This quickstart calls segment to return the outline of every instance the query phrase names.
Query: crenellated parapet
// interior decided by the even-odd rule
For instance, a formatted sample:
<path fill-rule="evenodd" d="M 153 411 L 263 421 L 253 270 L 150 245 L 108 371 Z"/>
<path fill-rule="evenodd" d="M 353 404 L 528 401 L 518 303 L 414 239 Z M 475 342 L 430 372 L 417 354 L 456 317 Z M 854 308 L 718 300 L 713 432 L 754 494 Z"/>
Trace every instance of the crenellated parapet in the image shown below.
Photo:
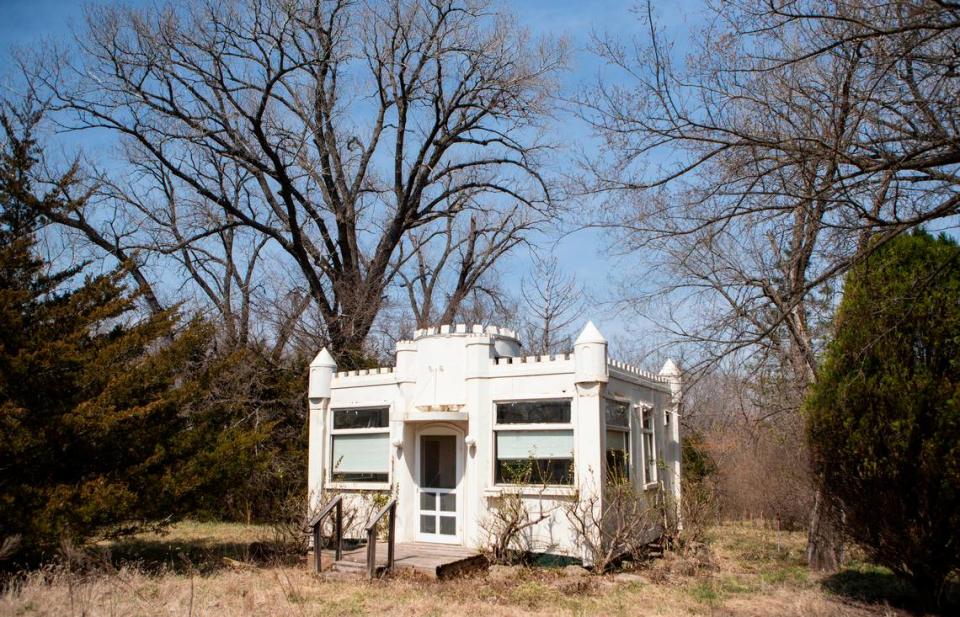
<path fill-rule="evenodd" d="M 614 360 L 608 360 L 608 367 L 624 373 L 627 373 L 647 380 L 660 383 L 666 383 L 669 381 L 662 375 L 641 369 L 638 367 L 622 362 Z"/>
<path fill-rule="evenodd" d="M 531 356 L 511 357 L 500 357 L 492 359 L 492 364 L 500 366 L 505 365 L 513 365 L 543 363 L 563 361 L 570 361 L 572 353 L 566 353 L 564 354 L 538 355 Z"/>
<path fill-rule="evenodd" d="M 340 371 L 335 374 L 335 378 L 340 379 L 355 377 L 377 375 L 386 375 L 393 374 L 397 368 L 390 366 L 392 367 L 377 367 L 366 369 L 362 369 L 346 371 Z"/>
<path fill-rule="evenodd" d="M 422 338 L 440 335 L 459 335 L 464 336 L 473 335 L 488 336 L 504 338 L 509 338 L 519 342 L 519 338 L 517 332 L 513 329 L 491 325 L 486 326 L 478 324 L 453 324 L 451 325 L 443 325 L 425 328 L 416 330 L 414 334 L 414 341 Z"/>

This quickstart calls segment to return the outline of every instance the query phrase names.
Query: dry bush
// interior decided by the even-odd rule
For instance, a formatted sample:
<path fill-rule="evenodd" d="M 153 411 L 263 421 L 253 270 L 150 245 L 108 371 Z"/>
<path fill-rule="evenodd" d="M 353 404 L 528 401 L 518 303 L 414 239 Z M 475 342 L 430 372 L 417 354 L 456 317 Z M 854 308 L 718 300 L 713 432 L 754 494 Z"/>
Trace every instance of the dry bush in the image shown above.
<path fill-rule="evenodd" d="M 718 463 L 718 484 L 721 514 L 728 519 L 755 519 L 768 520 L 772 523 L 778 519 L 781 528 L 793 530 L 806 528 L 813 503 L 813 488 L 809 466 L 809 455 L 801 434 L 791 428 L 761 427 L 752 432 L 739 425 L 707 434 L 707 446 L 718 454 L 714 457 Z"/>
<path fill-rule="evenodd" d="M 664 505 L 661 509 L 664 526 L 662 536 L 665 547 L 684 551 L 690 549 L 696 550 L 708 542 L 708 531 L 719 522 L 720 505 L 718 491 L 715 480 L 711 478 L 691 479 L 683 478 L 681 486 L 680 520 L 668 514 L 677 511 L 671 498 L 665 495 L 661 498 Z"/>
<path fill-rule="evenodd" d="M 638 558 L 644 556 L 651 541 L 661 532 L 666 515 L 665 501 L 659 497 L 652 505 L 648 501 L 647 496 L 627 479 L 609 473 L 609 479 L 603 488 L 603 498 L 594 491 L 585 496 L 579 490 L 572 500 L 563 505 L 564 512 L 585 552 L 586 561 L 591 565 L 595 573 L 605 573 L 618 560 L 624 557 Z"/>
<path fill-rule="evenodd" d="M 540 508 L 537 516 L 532 515 L 524 499 L 524 495 L 519 492 L 505 492 L 499 496 L 487 500 L 488 510 L 480 526 L 487 540 L 482 550 L 492 564 L 511 564 L 526 561 L 530 554 L 538 549 L 532 542 L 528 530 L 550 517 L 552 510 Z"/>
<path fill-rule="evenodd" d="M 350 534 L 358 535 L 369 523 L 373 516 L 388 501 L 388 496 L 382 493 L 360 496 L 356 499 L 348 498 L 349 494 L 339 490 L 324 489 L 316 507 L 311 507 L 307 494 L 303 491 L 295 491 L 288 494 L 284 499 L 278 500 L 280 507 L 271 525 L 275 543 L 287 552 L 302 555 L 307 554 L 312 542 L 312 530 L 309 525 L 319 511 L 339 495 L 344 495 L 342 510 L 342 521 L 344 537 Z M 325 540 L 333 540 L 336 522 L 334 513 L 330 513 L 322 522 L 321 536 Z M 378 529 L 378 534 L 384 536 L 386 516 Z"/>
<path fill-rule="evenodd" d="M 538 501 L 538 515 L 533 515 L 524 498 L 524 492 L 505 490 L 500 496 L 487 499 L 487 512 L 480 525 L 487 540 L 482 550 L 492 564 L 511 564 L 526 561 L 532 552 L 548 549 L 533 544 L 530 532 L 536 525 L 549 518 L 556 508 L 544 508 L 543 496 L 547 488 L 546 484 L 539 484 L 533 491 Z M 525 486 L 533 484 L 533 465 L 529 462 L 512 472 L 516 477 L 510 479 L 510 483 Z"/>

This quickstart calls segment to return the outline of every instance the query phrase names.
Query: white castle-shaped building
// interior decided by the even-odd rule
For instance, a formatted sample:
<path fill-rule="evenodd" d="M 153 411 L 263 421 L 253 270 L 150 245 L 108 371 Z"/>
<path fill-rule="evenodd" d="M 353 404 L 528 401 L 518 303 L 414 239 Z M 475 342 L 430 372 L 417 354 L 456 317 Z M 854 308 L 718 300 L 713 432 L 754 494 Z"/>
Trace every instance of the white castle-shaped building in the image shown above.
<path fill-rule="evenodd" d="M 603 502 L 603 487 L 609 473 L 625 474 L 648 499 L 661 489 L 679 501 L 680 447 L 679 425 L 680 373 L 669 359 L 657 375 L 608 359 L 607 342 L 591 321 L 576 340 L 573 353 L 550 356 L 523 356 L 516 333 L 505 328 L 456 325 L 417 331 L 414 340 L 396 343 L 396 366 L 338 373 L 332 355 L 324 348 L 311 364 L 309 386 L 310 407 L 308 480 L 311 508 L 315 511 L 332 492 L 353 495 L 391 494 L 397 498 L 396 535 L 397 542 L 437 542 L 479 549 L 489 540 L 484 526 L 496 501 L 506 492 L 523 494 L 532 515 L 551 514 L 527 532 L 533 550 L 584 558 L 582 546 L 561 505 L 576 498 Z"/>

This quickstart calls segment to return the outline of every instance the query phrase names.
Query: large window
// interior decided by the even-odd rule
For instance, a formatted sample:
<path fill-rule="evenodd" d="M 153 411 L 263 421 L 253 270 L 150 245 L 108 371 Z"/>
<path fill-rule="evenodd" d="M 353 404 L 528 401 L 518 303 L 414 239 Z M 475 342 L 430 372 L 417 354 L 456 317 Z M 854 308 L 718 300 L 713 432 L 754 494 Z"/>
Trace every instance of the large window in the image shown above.
<path fill-rule="evenodd" d="M 652 483 L 657 481 L 657 471 L 654 426 L 654 417 L 652 408 L 645 408 L 643 412 L 642 421 L 642 439 L 644 463 L 643 470 L 643 475 L 644 483 Z"/>
<path fill-rule="evenodd" d="M 571 404 L 569 400 L 544 400 L 501 403 L 496 404 L 495 444 L 496 450 L 495 480 L 497 484 L 540 484 L 567 485 L 573 483 L 573 428 L 571 424 Z"/>
<path fill-rule="evenodd" d="M 332 410 L 331 451 L 331 480 L 343 482 L 367 482 L 388 483 L 389 457 L 389 407 L 356 409 L 336 409 Z"/>
<path fill-rule="evenodd" d="M 606 447 L 606 460 L 607 472 L 612 480 L 624 480 L 630 477 L 629 453 L 630 449 L 630 431 L 629 414 L 630 406 L 628 402 L 609 400 L 605 400 Z"/>

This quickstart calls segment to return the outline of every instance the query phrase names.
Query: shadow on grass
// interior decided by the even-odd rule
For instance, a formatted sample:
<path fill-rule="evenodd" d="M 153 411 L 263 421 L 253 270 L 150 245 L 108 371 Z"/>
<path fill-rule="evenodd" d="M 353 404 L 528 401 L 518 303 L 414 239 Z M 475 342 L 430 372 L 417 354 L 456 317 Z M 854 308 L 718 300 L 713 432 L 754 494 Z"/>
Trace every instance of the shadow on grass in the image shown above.
<path fill-rule="evenodd" d="M 889 570 L 878 566 L 862 565 L 844 569 L 824 579 L 823 587 L 834 594 L 848 599 L 870 604 L 882 604 L 905 610 L 917 614 L 925 614 L 931 612 L 947 615 L 960 614 L 960 585 L 955 582 L 949 584 L 939 607 L 933 598 L 922 596 L 910 582 L 898 577 Z"/>
<path fill-rule="evenodd" d="M 169 572 L 207 574 L 223 569 L 245 566 L 293 565 L 301 561 L 301 556 L 289 548 L 274 542 L 235 542 L 200 539 L 195 540 L 149 539 L 134 538 L 116 541 L 101 554 L 116 567 L 133 566 L 147 573 Z"/>

